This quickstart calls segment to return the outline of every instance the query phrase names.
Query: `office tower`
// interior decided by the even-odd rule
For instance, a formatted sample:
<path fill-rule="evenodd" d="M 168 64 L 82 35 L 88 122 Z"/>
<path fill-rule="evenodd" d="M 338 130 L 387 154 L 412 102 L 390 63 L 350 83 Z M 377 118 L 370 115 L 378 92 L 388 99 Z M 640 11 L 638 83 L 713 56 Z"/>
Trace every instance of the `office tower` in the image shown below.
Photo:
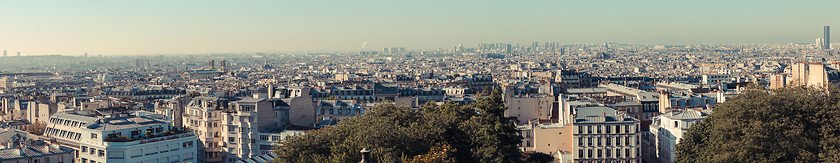
<path fill-rule="evenodd" d="M 830 31 L 829 26 L 824 26 L 824 31 L 823 48 L 826 49 L 830 49 Z"/>
<path fill-rule="evenodd" d="M 84 53 L 84 57 L 88 57 L 88 53 Z"/>
<path fill-rule="evenodd" d="M 817 49 L 822 49 L 824 45 L 823 40 L 822 38 L 816 38 L 815 43 L 815 47 L 819 48 Z"/>
<path fill-rule="evenodd" d="M 17 55 L 19 58 L 21 55 L 21 54 L 18 50 Z"/>
<path fill-rule="evenodd" d="M 537 51 L 538 49 L 539 43 L 537 42 L 533 42 L 532 45 L 532 51 Z"/>
<path fill-rule="evenodd" d="M 210 70 L 215 69 L 215 61 L 214 60 L 210 60 L 209 63 L 210 69 L 212 69 Z"/>
<path fill-rule="evenodd" d="M 5 49 L 3 52 L 3 56 L 6 57 L 7 57 L 7 52 Z"/>

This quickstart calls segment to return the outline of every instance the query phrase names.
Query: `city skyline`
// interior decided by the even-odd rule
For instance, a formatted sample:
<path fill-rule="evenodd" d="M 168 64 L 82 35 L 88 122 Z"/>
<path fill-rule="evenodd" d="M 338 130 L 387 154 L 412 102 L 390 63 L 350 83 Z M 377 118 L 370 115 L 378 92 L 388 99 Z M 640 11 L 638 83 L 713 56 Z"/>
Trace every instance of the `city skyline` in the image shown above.
<path fill-rule="evenodd" d="M 1 32 L 0 49 L 31 55 L 46 55 L 50 54 L 81 55 L 85 53 L 110 55 L 151 54 L 226 53 L 266 51 L 359 50 L 366 44 L 364 50 L 377 51 L 385 47 L 405 47 L 409 49 L 428 49 L 451 48 L 459 43 L 468 47 L 491 42 L 522 43 L 534 42 L 557 42 L 564 44 L 614 42 L 630 44 L 693 45 L 699 44 L 809 43 L 815 38 L 824 37 L 820 27 L 839 24 L 837 20 L 819 18 L 818 15 L 840 15 L 840 11 L 829 9 L 840 4 L 835 1 L 797 1 L 681 2 L 659 1 L 627 2 L 620 1 L 596 2 L 548 2 L 544 1 L 514 2 L 487 1 L 431 2 L 322 1 L 264 2 L 247 3 L 225 2 L 164 2 L 160 1 L 129 3 L 81 1 L 75 2 L 0 2 L 5 8 L 0 11 L 0 23 L 4 28 Z"/>

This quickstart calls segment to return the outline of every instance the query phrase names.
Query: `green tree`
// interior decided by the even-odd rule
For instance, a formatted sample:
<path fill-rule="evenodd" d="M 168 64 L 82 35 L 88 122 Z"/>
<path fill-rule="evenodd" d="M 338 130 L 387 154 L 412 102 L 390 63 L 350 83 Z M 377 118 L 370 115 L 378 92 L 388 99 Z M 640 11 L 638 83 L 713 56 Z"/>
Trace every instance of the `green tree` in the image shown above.
<path fill-rule="evenodd" d="M 840 160 L 840 117 L 840 90 L 834 86 L 824 89 L 801 87 L 794 87 L 775 90 L 769 90 L 757 89 L 748 91 L 731 100 L 717 106 L 712 115 L 690 128 L 677 146 L 677 162 L 835 162 Z"/>
<path fill-rule="evenodd" d="M 529 155 L 528 155 L 526 160 L 529 162 L 536 163 L 543 163 L 550 162 L 554 160 L 554 157 L 548 154 L 539 152 L 536 152 Z"/>
<path fill-rule="evenodd" d="M 201 95 L 200 93 L 196 91 L 192 91 L 192 92 L 187 93 L 187 96 L 193 98 L 198 96 L 202 96 Z"/>
<path fill-rule="evenodd" d="M 435 147 L 443 145 L 451 145 L 452 149 L 446 151 L 458 162 L 520 162 L 522 154 L 517 147 L 522 138 L 517 135 L 513 119 L 503 116 L 504 108 L 500 94 L 497 90 L 494 94 L 471 105 L 461 106 L 451 102 L 447 102 L 439 106 L 430 103 L 424 106 L 422 111 L 416 111 L 410 108 L 401 107 L 391 103 L 378 105 L 365 114 L 342 121 L 336 125 L 298 137 L 291 137 L 279 143 L 279 148 L 274 152 L 278 155 L 277 162 L 357 162 L 361 159 L 361 155 L 358 151 L 364 148 L 371 148 L 370 158 L 377 162 L 410 162 L 417 156 L 436 154 Z"/>
<path fill-rule="evenodd" d="M 431 147 L 431 148 L 427 154 L 420 155 L 414 156 L 414 158 L 409 162 L 412 163 L 455 163 L 456 161 L 452 156 L 452 152 L 456 151 L 458 150 L 454 149 L 449 145 L 444 145 L 440 146 L 435 146 Z"/>

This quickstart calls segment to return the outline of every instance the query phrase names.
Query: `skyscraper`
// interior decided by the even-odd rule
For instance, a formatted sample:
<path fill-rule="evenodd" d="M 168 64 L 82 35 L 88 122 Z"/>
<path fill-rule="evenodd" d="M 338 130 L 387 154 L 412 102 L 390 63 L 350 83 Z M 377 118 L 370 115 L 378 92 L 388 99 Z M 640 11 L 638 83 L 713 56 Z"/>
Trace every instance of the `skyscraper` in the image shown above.
<path fill-rule="evenodd" d="M 17 55 L 19 58 L 21 55 L 21 54 L 18 50 Z"/>
<path fill-rule="evenodd" d="M 830 31 L 829 26 L 824 26 L 824 31 L 823 48 L 826 49 L 830 49 Z"/>
<path fill-rule="evenodd" d="M 7 57 L 8 55 L 7 56 L 7 52 L 5 49 L 3 52 L 3 57 Z"/>

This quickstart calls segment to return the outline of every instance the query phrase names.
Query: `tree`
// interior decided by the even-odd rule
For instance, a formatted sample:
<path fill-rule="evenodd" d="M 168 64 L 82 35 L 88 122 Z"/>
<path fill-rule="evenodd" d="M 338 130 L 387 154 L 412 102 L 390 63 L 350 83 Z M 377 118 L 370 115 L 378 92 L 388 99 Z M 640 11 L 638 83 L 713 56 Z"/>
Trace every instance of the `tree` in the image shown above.
<path fill-rule="evenodd" d="M 431 147 L 430 151 L 426 154 L 414 156 L 414 158 L 409 162 L 412 163 L 454 163 L 456 162 L 454 158 L 452 158 L 452 152 L 456 151 L 456 149 L 454 149 L 449 145 L 444 144 L 446 145 L 439 146 L 435 146 Z"/>
<path fill-rule="evenodd" d="M 539 152 L 536 152 L 529 155 L 528 155 L 526 160 L 529 162 L 536 163 L 541 163 L 550 162 L 554 160 L 554 157 L 548 154 Z"/>
<path fill-rule="evenodd" d="M 25 130 L 33 134 L 38 135 L 43 135 L 47 127 L 47 124 L 43 122 L 37 120 L 32 123 L 24 127 Z"/>
<path fill-rule="evenodd" d="M 733 99 L 719 105 L 714 109 L 714 113 L 689 129 L 677 147 L 677 162 L 830 162 L 840 160 L 840 113 L 840 89 L 835 87 L 821 88 L 794 87 L 775 90 L 768 90 L 758 89 L 748 91 Z"/>
<path fill-rule="evenodd" d="M 188 93 L 187 92 L 187 96 L 193 98 L 198 97 L 196 96 L 201 96 L 201 95 L 200 93 L 196 91 L 193 91 Z"/>
<path fill-rule="evenodd" d="M 361 159 L 361 155 L 358 151 L 364 148 L 371 149 L 370 158 L 377 162 L 399 162 L 420 161 L 431 156 L 442 156 L 441 151 L 445 151 L 447 158 L 442 160 L 454 160 L 458 162 L 521 162 L 522 155 L 516 146 L 521 142 L 521 138 L 517 134 L 513 119 L 503 116 L 504 108 L 500 94 L 497 90 L 494 95 L 481 99 L 472 105 L 462 106 L 451 102 L 447 102 L 439 106 L 431 104 L 424 105 L 423 111 L 416 111 L 410 108 L 401 107 L 391 103 L 378 105 L 365 114 L 339 122 L 337 125 L 296 137 L 291 137 L 277 144 L 281 147 L 274 151 L 277 155 L 276 162 L 357 162 Z"/>

